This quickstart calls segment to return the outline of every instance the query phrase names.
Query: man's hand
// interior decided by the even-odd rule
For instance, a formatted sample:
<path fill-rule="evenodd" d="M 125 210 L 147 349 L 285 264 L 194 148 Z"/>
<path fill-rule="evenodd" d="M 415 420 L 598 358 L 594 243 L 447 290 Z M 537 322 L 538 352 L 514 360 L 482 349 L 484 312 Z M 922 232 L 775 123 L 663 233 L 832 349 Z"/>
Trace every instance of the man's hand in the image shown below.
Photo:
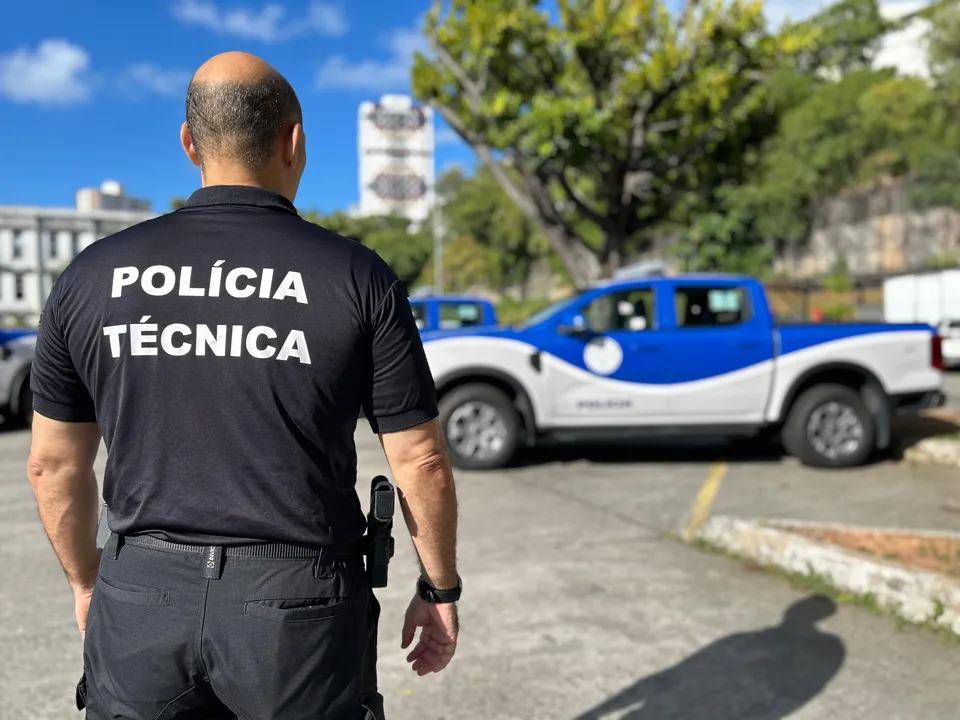
<path fill-rule="evenodd" d="M 93 589 L 78 589 L 74 589 L 75 603 L 75 611 L 76 619 L 81 635 L 85 637 L 88 613 L 93 591 Z"/>
<path fill-rule="evenodd" d="M 441 671 L 450 663 L 456 650 L 458 635 L 458 621 L 456 603 L 426 603 L 419 595 L 415 595 L 407 609 L 403 626 L 401 647 L 405 649 L 412 643 L 417 626 L 422 628 L 418 643 L 407 657 L 407 661 L 412 663 L 412 669 L 420 676 Z"/>

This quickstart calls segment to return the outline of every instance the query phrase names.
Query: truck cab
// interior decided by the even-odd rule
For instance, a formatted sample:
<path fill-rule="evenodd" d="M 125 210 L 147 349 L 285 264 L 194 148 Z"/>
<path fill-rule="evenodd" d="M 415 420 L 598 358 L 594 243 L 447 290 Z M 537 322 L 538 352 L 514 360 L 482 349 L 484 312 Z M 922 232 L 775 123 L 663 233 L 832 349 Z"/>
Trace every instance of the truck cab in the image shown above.
<path fill-rule="evenodd" d="M 496 326 L 498 322 L 494 306 L 488 299 L 475 296 L 451 294 L 440 294 L 438 295 L 415 295 L 410 297 L 409 301 L 419 329 L 423 332 L 446 331 L 455 331 L 463 328 Z"/>

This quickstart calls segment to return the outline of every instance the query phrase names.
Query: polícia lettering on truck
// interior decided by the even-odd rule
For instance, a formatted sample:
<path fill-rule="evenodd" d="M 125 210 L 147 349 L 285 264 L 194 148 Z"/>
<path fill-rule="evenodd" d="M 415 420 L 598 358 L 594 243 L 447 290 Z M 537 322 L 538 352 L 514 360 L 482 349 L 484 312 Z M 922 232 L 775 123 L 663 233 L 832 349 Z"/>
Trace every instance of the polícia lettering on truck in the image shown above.
<path fill-rule="evenodd" d="M 863 464 L 875 450 L 889 446 L 893 414 L 912 413 L 943 403 L 941 341 L 934 328 L 924 324 L 779 324 L 773 317 L 761 282 L 745 276 L 690 275 L 614 280 L 596 286 L 540 312 L 518 327 L 468 328 L 446 333 L 423 332 L 424 345 L 437 386 L 441 420 L 453 462 L 461 468 L 488 469 L 506 466 L 520 448 L 549 440 L 626 439 L 655 435 L 778 436 L 787 451 L 809 466 L 843 467 Z"/>

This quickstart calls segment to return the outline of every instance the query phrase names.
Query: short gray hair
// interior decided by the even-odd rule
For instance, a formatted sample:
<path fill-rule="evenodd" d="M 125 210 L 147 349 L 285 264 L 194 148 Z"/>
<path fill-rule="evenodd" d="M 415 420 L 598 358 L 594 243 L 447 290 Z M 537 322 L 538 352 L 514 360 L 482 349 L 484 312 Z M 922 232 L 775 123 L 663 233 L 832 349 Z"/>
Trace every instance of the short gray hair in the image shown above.
<path fill-rule="evenodd" d="M 289 124 L 302 122 L 302 110 L 295 92 L 287 80 L 277 72 L 251 83 L 231 82 L 191 82 L 186 95 L 186 121 L 194 147 L 202 165 L 209 159 L 218 158 L 236 161 L 251 171 L 259 171 L 267 164 L 274 150 L 280 131 Z"/>

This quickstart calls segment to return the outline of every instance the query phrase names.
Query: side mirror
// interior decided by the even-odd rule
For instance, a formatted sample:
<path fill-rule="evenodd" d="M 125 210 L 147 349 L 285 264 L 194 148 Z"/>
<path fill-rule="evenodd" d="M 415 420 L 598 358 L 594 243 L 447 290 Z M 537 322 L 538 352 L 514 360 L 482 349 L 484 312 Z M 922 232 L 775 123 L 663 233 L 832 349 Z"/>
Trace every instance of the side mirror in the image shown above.
<path fill-rule="evenodd" d="M 578 314 L 571 318 L 563 320 L 557 327 L 558 334 L 577 337 L 583 337 L 591 333 L 589 326 L 582 315 Z"/>

